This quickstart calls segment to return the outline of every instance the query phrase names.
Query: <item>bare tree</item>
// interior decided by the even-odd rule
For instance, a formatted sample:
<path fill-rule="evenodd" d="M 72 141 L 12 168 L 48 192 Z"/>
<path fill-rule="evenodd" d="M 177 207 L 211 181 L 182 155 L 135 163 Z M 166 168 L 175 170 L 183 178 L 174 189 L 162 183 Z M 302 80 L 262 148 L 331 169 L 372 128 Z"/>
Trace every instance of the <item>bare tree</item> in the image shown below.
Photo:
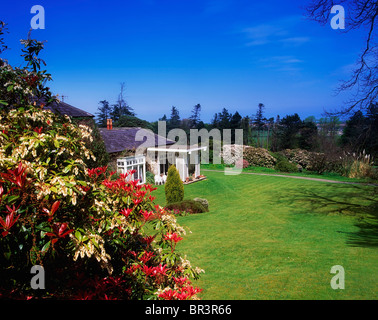
<path fill-rule="evenodd" d="M 134 116 L 136 115 L 133 110 L 133 108 L 129 106 L 124 98 L 124 93 L 125 83 L 120 83 L 121 88 L 116 103 L 112 105 L 111 118 L 115 121 L 119 120 L 120 117 L 124 115 L 129 116 Z"/>
<path fill-rule="evenodd" d="M 376 36 L 378 24 L 378 0 L 312 0 L 310 4 L 306 7 L 307 17 L 324 25 L 330 20 L 331 8 L 335 5 L 342 5 L 345 9 L 347 16 L 345 20 L 345 32 L 355 29 L 362 28 L 366 30 L 366 39 L 364 47 L 358 57 L 355 68 L 348 80 L 342 82 L 337 89 L 337 93 L 348 90 L 353 90 L 352 97 L 347 103 L 347 105 L 337 112 L 328 112 L 328 115 L 343 114 L 347 114 L 357 110 L 367 110 L 368 107 L 377 100 L 378 94 L 378 45 L 376 40 Z"/>

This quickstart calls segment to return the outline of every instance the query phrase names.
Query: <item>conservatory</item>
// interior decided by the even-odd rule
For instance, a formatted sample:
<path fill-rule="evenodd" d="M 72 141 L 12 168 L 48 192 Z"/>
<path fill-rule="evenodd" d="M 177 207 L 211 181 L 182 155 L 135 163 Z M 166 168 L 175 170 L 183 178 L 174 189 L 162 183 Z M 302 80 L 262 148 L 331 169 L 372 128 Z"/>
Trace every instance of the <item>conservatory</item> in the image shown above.
<path fill-rule="evenodd" d="M 208 147 L 174 145 L 174 146 L 157 147 L 153 147 L 147 148 L 147 155 L 150 164 L 153 168 L 153 173 L 159 176 L 167 173 L 170 164 L 174 164 L 178 170 L 182 181 L 186 181 L 187 178 L 192 177 L 196 177 L 200 176 L 200 151 L 206 151 Z"/>
<path fill-rule="evenodd" d="M 128 180 L 139 180 L 139 184 L 144 184 L 146 181 L 146 159 L 144 155 L 137 155 L 135 156 L 125 157 L 117 159 L 117 169 L 118 173 L 125 173 L 130 170 L 135 170 L 135 173 L 132 175 L 127 177 Z"/>

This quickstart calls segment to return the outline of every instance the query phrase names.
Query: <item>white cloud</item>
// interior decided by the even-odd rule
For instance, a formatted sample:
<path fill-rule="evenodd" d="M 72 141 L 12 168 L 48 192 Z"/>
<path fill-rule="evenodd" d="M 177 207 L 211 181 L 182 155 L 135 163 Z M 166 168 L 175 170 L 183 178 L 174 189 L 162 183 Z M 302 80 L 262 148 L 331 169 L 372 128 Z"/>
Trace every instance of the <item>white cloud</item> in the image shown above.
<path fill-rule="evenodd" d="M 303 68 L 299 65 L 305 62 L 304 61 L 295 57 L 296 56 L 288 55 L 281 55 L 279 56 L 274 56 L 263 58 L 258 60 L 257 63 L 260 67 L 273 70 L 277 72 L 290 73 L 290 74 L 299 73 L 302 69 Z"/>
<path fill-rule="evenodd" d="M 308 37 L 292 37 L 288 38 L 280 39 L 279 41 L 287 45 L 297 46 L 301 45 L 310 41 L 310 38 Z"/>
<path fill-rule="evenodd" d="M 297 16 L 289 16 L 275 21 L 271 21 L 267 23 L 260 24 L 242 29 L 241 32 L 245 35 L 246 39 L 246 46 L 260 46 L 272 43 L 280 43 L 286 46 L 299 46 L 306 43 L 310 41 L 310 37 L 306 36 L 298 35 L 293 29 L 298 31 L 297 25 L 301 22 L 301 18 Z"/>
<path fill-rule="evenodd" d="M 248 39 L 252 40 L 246 43 L 247 46 L 253 46 L 264 45 L 271 42 L 275 41 L 276 38 L 287 34 L 287 32 L 283 29 L 270 24 L 261 24 L 253 27 L 245 28 L 245 29 L 241 31 L 246 35 L 247 39 Z"/>
<path fill-rule="evenodd" d="M 279 56 L 273 56 L 265 58 L 258 60 L 261 62 L 270 62 L 290 64 L 302 63 L 304 61 L 299 59 L 291 55 L 281 55 Z"/>
<path fill-rule="evenodd" d="M 290 58 L 286 60 L 284 60 L 284 63 L 291 63 L 289 64 L 297 63 L 301 63 L 304 61 L 299 59 L 294 58 Z"/>

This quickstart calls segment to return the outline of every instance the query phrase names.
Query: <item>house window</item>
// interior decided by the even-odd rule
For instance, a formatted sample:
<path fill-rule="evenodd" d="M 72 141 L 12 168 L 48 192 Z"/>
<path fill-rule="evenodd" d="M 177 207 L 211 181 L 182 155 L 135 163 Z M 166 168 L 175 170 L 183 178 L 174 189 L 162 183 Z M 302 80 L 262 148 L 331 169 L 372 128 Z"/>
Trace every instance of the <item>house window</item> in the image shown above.
<path fill-rule="evenodd" d="M 132 175 L 127 177 L 128 180 L 139 180 L 139 184 L 144 184 L 146 181 L 146 175 L 145 156 L 141 155 L 139 156 L 135 156 L 117 159 L 117 172 L 120 173 L 125 173 L 130 170 L 135 170 L 135 173 Z"/>

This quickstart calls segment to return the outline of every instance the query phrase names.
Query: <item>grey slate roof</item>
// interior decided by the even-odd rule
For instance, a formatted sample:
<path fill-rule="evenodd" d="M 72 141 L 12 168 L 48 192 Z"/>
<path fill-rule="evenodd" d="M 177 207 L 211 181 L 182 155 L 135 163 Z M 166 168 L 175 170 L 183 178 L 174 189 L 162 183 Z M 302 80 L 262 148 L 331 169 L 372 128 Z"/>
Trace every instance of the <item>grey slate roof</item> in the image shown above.
<path fill-rule="evenodd" d="M 175 143 L 175 141 L 169 140 L 163 137 L 153 133 L 148 130 L 144 130 L 141 136 L 144 139 L 141 141 L 135 141 L 136 133 L 143 128 L 137 127 L 114 127 L 111 131 L 106 128 L 99 128 L 100 132 L 103 139 L 106 147 L 106 151 L 109 153 L 119 152 L 127 150 L 132 150 L 138 148 L 142 144 L 146 147 L 152 147 L 170 145 Z"/>
<path fill-rule="evenodd" d="M 85 111 L 75 107 L 62 101 L 58 102 L 54 102 L 47 105 L 46 104 L 43 99 L 40 99 L 36 101 L 38 106 L 41 102 L 45 104 L 44 108 L 50 110 L 56 114 L 67 115 L 74 118 L 79 117 L 88 117 L 92 118 L 95 117 L 94 115 Z"/>
<path fill-rule="evenodd" d="M 67 115 L 71 117 L 88 117 L 92 118 L 95 116 L 85 111 L 72 106 L 62 101 L 58 103 L 53 103 L 47 106 L 45 106 L 45 109 L 49 109 L 55 113 L 58 113 L 63 115 Z"/>

